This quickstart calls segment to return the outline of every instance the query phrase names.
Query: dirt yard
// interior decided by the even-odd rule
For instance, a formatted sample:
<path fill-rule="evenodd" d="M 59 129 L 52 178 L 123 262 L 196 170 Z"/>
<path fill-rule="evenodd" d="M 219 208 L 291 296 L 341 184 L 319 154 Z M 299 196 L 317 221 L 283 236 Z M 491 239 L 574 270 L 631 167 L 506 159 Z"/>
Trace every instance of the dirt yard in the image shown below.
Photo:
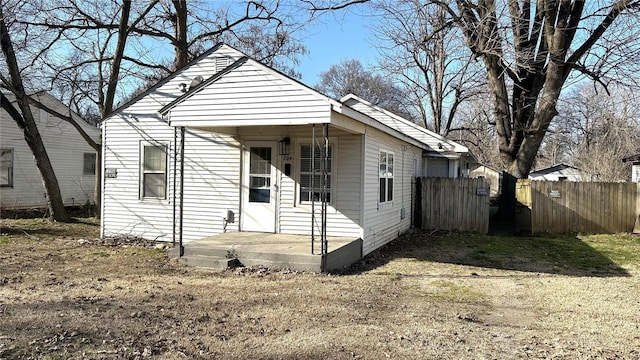
<path fill-rule="evenodd" d="M 387 358 L 492 359 L 640 359 L 640 239 L 630 235 L 521 238 L 477 236 L 467 234 L 409 235 L 366 259 L 345 275 L 319 275 L 261 268 L 245 268 L 216 272 L 187 268 L 168 258 L 165 250 L 156 249 L 152 243 L 100 242 L 96 220 L 84 219 L 74 224 L 49 224 L 41 220 L 0 220 L 0 358 L 79 359 L 155 359 L 383 359 Z"/>

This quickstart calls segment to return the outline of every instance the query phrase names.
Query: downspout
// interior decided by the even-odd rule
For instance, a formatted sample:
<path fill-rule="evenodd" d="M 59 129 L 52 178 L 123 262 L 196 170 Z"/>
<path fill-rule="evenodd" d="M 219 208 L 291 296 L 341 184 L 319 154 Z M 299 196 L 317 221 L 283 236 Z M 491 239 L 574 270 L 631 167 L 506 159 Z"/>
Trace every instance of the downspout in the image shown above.
<path fill-rule="evenodd" d="M 178 135 L 178 129 L 174 126 L 173 159 L 173 186 L 172 203 L 173 211 L 172 234 L 172 245 L 175 249 L 176 243 L 176 231 L 177 209 L 176 205 L 177 195 L 176 187 L 177 185 L 177 159 L 178 149 L 177 145 Z"/>
<path fill-rule="evenodd" d="M 311 155 L 311 185 L 310 183 L 311 191 L 311 251 L 312 255 L 315 254 L 314 246 L 315 238 L 315 202 L 313 193 L 315 188 L 315 129 L 315 124 L 313 124 L 312 127 Z"/>
<path fill-rule="evenodd" d="M 100 147 L 101 155 L 101 162 L 100 167 L 102 168 L 100 176 L 101 186 L 102 191 L 99 195 L 101 198 L 99 212 L 100 210 L 100 239 L 104 238 L 105 234 L 105 200 L 106 196 L 105 185 L 106 181 L 105 177 L 106 171 L 105 167 L 106 163 L 105 159 L 106 151 L 106 120 L 102 122 L 101 131 L 101 149 Z"/>
<path fill-rule="evenodd" d="M 185 128 L 183 125 L 180 129 L 181 133 L 180 146 L 180 204 L 179 209 L 180 213 L 179 228 L 180 226 L 179 235 L 179 257 L 182 257 L 184 255 L 183 236 L 183 217 L 184 193 L 184 164 L 185 132 Z"/>
<path fill-rule="evenodd" d="M 323 143 L 321 151 L 321 165 L 322 171 L 321 184 L 322 188 L 321 197 L 321 231 L 322 253 L 321 270 L 326 271 L 326 266 L 328 250 L 327 233 L 327 195 L 328 165 L 328 152 L 329 148 L 328 131 L 329 131 L 327 122 L 323 126 Z"/>

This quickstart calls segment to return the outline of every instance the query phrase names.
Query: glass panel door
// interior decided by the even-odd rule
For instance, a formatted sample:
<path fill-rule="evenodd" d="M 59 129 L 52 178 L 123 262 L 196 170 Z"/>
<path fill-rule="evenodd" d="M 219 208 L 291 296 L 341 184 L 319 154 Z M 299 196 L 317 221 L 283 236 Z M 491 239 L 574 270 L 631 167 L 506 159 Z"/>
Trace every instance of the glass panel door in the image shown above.
<path fill-rule="evenodd" d="M 269 203 L 271 198 L 271 171 L 272 147 L 250 147 L 249 182 L 249 202 L 258 203 Z"/>

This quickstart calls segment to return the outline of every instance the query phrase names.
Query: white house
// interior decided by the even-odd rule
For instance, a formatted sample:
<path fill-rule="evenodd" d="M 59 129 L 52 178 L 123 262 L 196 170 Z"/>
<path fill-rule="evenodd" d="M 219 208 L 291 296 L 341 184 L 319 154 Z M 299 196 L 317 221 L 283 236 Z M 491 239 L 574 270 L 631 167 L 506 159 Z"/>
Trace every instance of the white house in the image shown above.
<path fill-rule="evenodd" d="M 636 154 L 623 158 L 622 161 L 625 162 L 630 162 L 631 164 L 631 181 L 633 182 L 640 183 L 640 154 Z"/>
<path fill-rule="evenodd" d="M 490 184 L 490 196 L 495 199 L 501 192 L 502 173 L 499 171 L 489 166 L 475 163 L 470 173 L 470 177 L 475 178 L 484 178 L 488 180 Z"/>
<path fill-rule="evenodd" d="M 530 173 L 528 178 L 532 180 L 545 181 L 591 181 L 590 177 L 587 173 L 580 169 L 571 165 L 561 163 L 545 168 L 536 170 Z"/>
<path fill-rule="evenodd" d="M 32 112 L 58 181 L 64 206 L 81 206 L 94 202 L 96 165 L 96 152 L 80 135 L 73 125 L 32 105 Z M 40 173 L 36 166 L 32 153 L 15 121 L 1 108 L 0 113 L 1 128 L 0 133 L 0 205 L 3 210 L 16 209 L 43 208 L 47 206 L 45 192 Z M 39 102 L 61 114 L 68 114 L 70 109 L 45 91 L 31 95 Z M 79 115 L 72 113 L 72 118 L 96 141 L 100 141 L 100 130 L 84 121 Z M 12 101 L 14 98 L 7 95 Z"/>
<path fill-rule="evenodd" d="M 119 108 L 102 123 L 104 173 L 101 236 L 124 234 L 167 241 L 179 238 L 186 242 L 226 232 L 257 232 L 306 235 L 325 231 L 327 236 L 347 236 L 362 239 L 362 256 L 378 248 L 410 228 L 413 191 L 412 178 L 428 172 L 429 159 L 447 159 L 447 169 L 469 153 L 467 148 L 422 128 L 352 95 L 339 100 L 331 99 L 226 45 L 220 44 Z M 457 167 L 450 174 L 456 177 Z"/>

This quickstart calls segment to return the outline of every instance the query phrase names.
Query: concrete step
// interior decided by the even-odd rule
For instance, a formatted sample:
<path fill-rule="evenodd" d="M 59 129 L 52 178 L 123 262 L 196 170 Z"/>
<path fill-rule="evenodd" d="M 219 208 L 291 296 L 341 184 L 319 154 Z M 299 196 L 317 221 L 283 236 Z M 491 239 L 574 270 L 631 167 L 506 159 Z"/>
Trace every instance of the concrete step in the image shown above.
<path fill-rule="evenodd" d="M 273 256 L 266 256 L 263 254 L 259 257 L 238 257 L 241 263 L 246 266 L 256 266 L 260 265 L 270 267 L 295 269 L 299 271 L 316 272 L 316 273 L 321 272 L 321 256 L 307 256 L 295 255 L 283 256 L 283 254 L 265 254 Z"/>
<path fill-rule="evenodd" d="M 320 272 L 321 258 L 319 255 L 308 255 L 268 253 L 253 251 L 247 251 L 237 252 L 232 255 L 236 256 L 232 258 L 227 257 L 226 251 L 222 252 L 222 256 L 211 255 L 212 253 L 221 254 L 215 251 L 201 252 L 195 249 L 191 249 L 187 248 L 183 257 L 179 260 L 186 265 L 203 268 L 218 269 L 226 269 L 239 266 L 254 266 L 261 265 L 282 268 L 293 268 L 302 271 Z"/>
<path fill-rule="evenodd" d="M 362 241 L 358 239 L 335 249 L 328 254 L 323 269 L 321 256 L 309 254 L 307 246 L 295 248 L 286 244 L 279 243 L 277 247 L 266 244 L 254 244 L 232 243 L 222 244 L 204 241 L 189 242 L 184 245 L 184 252 L 180 261 L 185 264 L 197 267 L 215 269 L 226 269 L 234 265 L 255 266 L 260 265 L 272 267 L 295 269 L 301 271 L 320 272 L 321 270 L 328 271 L 338 271 L 343 270 L 362 257 Z M 179 257 L 179 246 L 170 250 L 170 256 Z"/>
<path fill-rule="evenodd" d="M 198 246 L 194 246 L 190 244 L 186 244 L 184 248 L 184 252 L 183 256 L 189 256 L 191 255 L 206 256 L 224 258 L 235 258 L 235 251 L 227 247 Z"/>
<path fill-rule="evenodd" d="M 186 265 L 200 268 L 225 270 L 231 268 L 242 266 L 238 259 L 212 256 L 198 255 L 191 255 L 187 256 L 180 257 L 180 262 Z"/>

